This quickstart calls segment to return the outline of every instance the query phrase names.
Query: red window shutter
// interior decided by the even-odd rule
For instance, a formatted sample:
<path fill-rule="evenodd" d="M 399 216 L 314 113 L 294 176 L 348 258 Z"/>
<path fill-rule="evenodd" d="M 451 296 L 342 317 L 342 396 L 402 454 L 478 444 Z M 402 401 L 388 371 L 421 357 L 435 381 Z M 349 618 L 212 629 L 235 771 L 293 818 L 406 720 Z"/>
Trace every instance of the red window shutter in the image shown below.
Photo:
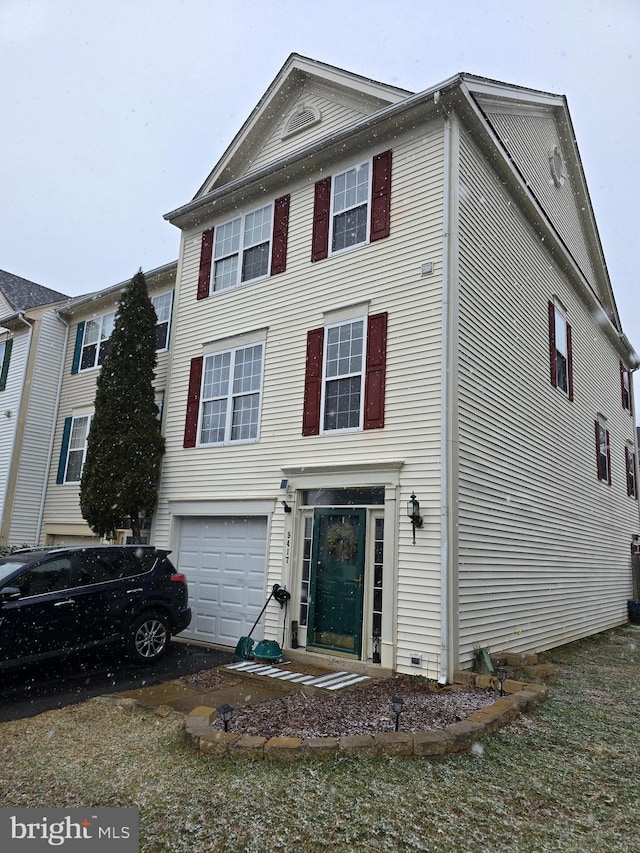
<path fill-rule="evenodd" d="M 555 328 L 555 307 L 552 301 L 548 301 L 548 308 L 549 334 L 550 375 L 550 379 L 553 387 L 557 387 L 557 372 L 556 351 Z"/>
<path fill-rule="evenodd" d="M 638 481 L 637 460 L 636 453 L 631 451 L 631 460 L 633 475 L 633 485 L 634 483 L 633 497 L 638 501 Z"/>
<path fill-rule="evenodd" d="M 203 356 L 192 358 L 191 362 L 186 414 L 183 447 L 188 448 L 195 447 L 197 442 L 197 429 L 200 403 L 201 383 L 203 367 Z"/>
<path fill-rule="evenodd" d="M 568 385 L 568 393 L 569 401 L 573 402 L 574 397 L 573 380 L 573 364 L 572 341 L 572 328 L 570 324 L 567 324 L 567 363 Z"/>
<path fill-rule="evenodd" d="M 390 232 L 390 210 L 392 153 L 390 149 L 374 157 L 373 162 L 371 209 L 370 234 L 370 241 L 388 237 Z"/>
<path fill-rule="evenodd" d="M 608 485 L 612 484 L 611 464 L 610 443 L 610 437 L 609 432 L 610 431 L 606 430 L 606 442 L 607 464 L 607 477 Z"/>
<path fill-rule="evenodd" d="M 197 299 L 199 300 L 208 297 L 210 293 L 211 267 L 212 263 L 214 229 L 212 228 L 202 233 L 202 240 L 199 272 L 197 292 Z"/>
<path fill-rule="evenodd" d="M 330 201 L 331 189 L 331 178 L 328 178 L 318 181 L 315 186 L 313 224 L 312 247 L 311 261 L 317 261 L 326 258 L 328 254 L 329 226 Z"/>
<path fill-rule="evenodd" d="M 274 207 L 274 217 L 272 251 L 271 270 L 271 275 L 275 275 L 283 272 L 286 270 L 290 195 L 287 195 L 275 200 Z"/>
<path fill-rule="evenodd" d="M 384 428 L 387 327 L 387 311 L 368 317 L 366 368 L 365 377 L 364 429 Z"/>
<path fill-rule="evenodd" d="M 303 418 L 302 435 L 318 435 L 320 430 L 323 354 L 324 328 L 308 331 L 307 340 Z"/>

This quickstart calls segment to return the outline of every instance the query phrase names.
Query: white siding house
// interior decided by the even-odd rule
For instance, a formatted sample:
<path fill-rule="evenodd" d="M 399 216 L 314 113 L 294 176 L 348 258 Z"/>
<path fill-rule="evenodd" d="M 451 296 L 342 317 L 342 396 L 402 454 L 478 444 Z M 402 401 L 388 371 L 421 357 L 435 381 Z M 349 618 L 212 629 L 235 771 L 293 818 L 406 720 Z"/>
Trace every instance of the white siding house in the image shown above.
<path fill-rule="evenodd" d="M 0 270 L 0 545 L 36 544 L 39 538 L 41 517 L 57 398 L 58 381 L 64 349 L 65 329 L 56 316 L 55 309 L 66 297 L 61 293 Z"/>
<path fill-rule="evenodd" d="M 98 540 L 81 515 L 79 499 L 80 479 L 86 451 L 86 444 L 93 414 L 97 378 L 112 329 L 120 296 L 128 282 L 123 282 L 95 293 L 73 299 L 58 310 L 58 318 L 67 330 L 65 351 L 60 380 L 59 395 L 41 531 L 42 544 L 80 544 Z M 165 389 L 170 349 L 172 342 L 173 303 L 176 266 L 174 262 L 145 273 L 149 294 L 158 315 L 157 336 L 157 361 L 155 382 L 159 417 L 163 417 Z M 120 540 L 125 541 L 130 531 L 124 529 L 117 532 Z"/>
<path fill-rule="evenodd" d="M 456 667 L 469 665 L 476 645 L 511 651 L 539 651 L 624 622 L 631 585 L 630 543 L 638 532 L 636 445 L 629 377 L 639 359 L 622 333 L 564 97 L 461 74 L 415 95 L 293 54 L 192 201 L 165 217 L 181 230 L 171 364 L 165 411 L 166 452 L 152 537 L 155 544 L 172 548 L 177 565 L 189 576 L 194 620 L 184 636 L 230 646 L 248 632 L 275 582 L 286 586 L 292 597 L 287 609 L 272 603 L 254 637 L 264 636 L 298 654 L 339 656 L 348 666 L 366 662 L 448 680 Z M 415 525 L 407 515 L 413 499 L 419 501 Z M 61 417 L 69 416 L 75 404 L 69 392 Z"/>

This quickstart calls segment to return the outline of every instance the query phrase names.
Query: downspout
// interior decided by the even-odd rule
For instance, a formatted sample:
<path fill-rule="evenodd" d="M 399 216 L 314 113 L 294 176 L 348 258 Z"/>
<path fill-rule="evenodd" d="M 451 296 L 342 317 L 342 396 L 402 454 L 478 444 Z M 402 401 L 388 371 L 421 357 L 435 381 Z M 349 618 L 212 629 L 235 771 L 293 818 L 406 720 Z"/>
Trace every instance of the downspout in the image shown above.
<path fill-rule="evenodd" d="M 439 685 L 450 683 L 452 676 L 449 639 L 450 625 L 449 530 L 451 521 L 449 510 L 450 484 L 449 449 L 449 400 L 450 390 L 449 325 L 450 257 L 451 197 L 452 168 L 451 147 L 451 120 L 443 107 L 444 133 L 444 146 L 443 169 L 444 182 L 443 205 L 443 239 L 441 357 L 441 393 L 440 474 L 440 506 L 441 510 L 440 529 L 440 612 L 441 634 Z"/>
<path fill-rule="evenodd" d="M 42 491 L 36 530 L 36 544 L 40 544 L 40 541 L 46 496 L 51 469 L 54 439 L 60 404 L 61 387 L 63 379 L 70 327 L 69 323 L 65 320 L 56 312 L 57 319 L 65 325 L 65 335 L 57 386 L 55 412 L 52 421 L 49 443 L 48 456 L 49 462 L 46 473 Z"/>

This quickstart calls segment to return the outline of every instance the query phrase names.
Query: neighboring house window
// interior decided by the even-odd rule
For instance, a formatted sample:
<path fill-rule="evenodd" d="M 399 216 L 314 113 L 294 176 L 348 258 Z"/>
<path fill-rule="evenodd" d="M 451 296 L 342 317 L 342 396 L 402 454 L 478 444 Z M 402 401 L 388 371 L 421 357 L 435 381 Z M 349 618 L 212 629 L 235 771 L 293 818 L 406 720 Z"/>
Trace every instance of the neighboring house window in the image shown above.
<path fill-rule="evenodd" d="M 203 232 L 197 295 L 198 299 L 206 298 L 212 293 L 233 288 L 243 283 L 286 271 L 286 262 L 290 196 L 286 195 L 269 204 Z"/>
<path fill-rule="evenodd" d="M 263 343 L 239 347 L 192 359 L 184 440 L 184 447 L 193 447 L 197 445 L 215 445 L 258 440 L 263 367 Z"/>
<path fill-rule="evenodd" d="M 11 354 L 13 343 L 13 339 L 8 339 L 5 341 L 0 341 L 0 392 L 5 390 L 7 382 Z"/>
<path fill-rule="evenodd" d="M 569 400 L 573 402 L 573 363 L 572 340 L 572 329 L 563 310 L 550 300 L 548 304 L 549 324 L 550 376 L 552 385 L 568 396 Z"/>
<path fill-rule="evenodd" d="M 114 327 L 115 317 L 115 311 L 92 320 L 79 323 L 77 329 L 75 346 L 72 364 L 72 374 L 76 374 L 81 371 L 93 368 L 101 365 L 108 351 L 110 337 Z"/>
<path fill-rule="evenodd" d="M 315 186 L 311 261 L 317 261 L 327 257 L 330 251 L 334 253 L 388 236 L 390 232 L 391 167 L 392 151 L 386 151 L 369 161 L 356 165 L 345 171 L 317 182 Z"/>
<path fill-rule="evenodd" d="M 620 371 L 621 393 L 622 407 L 631 414 L 633 410 L 632 387 L 631 372 L 627 370 L 621 361 L 619 362 Z"/>
<path fill-rule="evenodd" d="M 82 471 L 86 455 L 88 437 L 91 423 L 92 415 L 86 415 L 67 417 L 64 422 L 63 435 L 56 483 L 77 483 L 81 480 Z"/>
<path fill-rule="evenodd" d="M 637 466 L 637 461 L 635 449 L 632 445 L 625 445 L 625 465 L 627 484 L 627 494 L 631 497 L 638 499 Z"/>
<path fill-rule="evenodd" d="M 168 348 L 169 343 L 173 301 L 173 291 L 167 293 L 152 297 L 151 301 L 155 309 L 157 318 L 156 331 L 156 350 L 164 350 Z"/>
<path fill-rule="evenodd" d="M 611 485 L 610 438 L 606 420 L 603 416 L 599 416 L 595 421 L 595 431 L 597 462 L 598 479 Z"/>
<path fill-rule="evenodd" d="M 384 426 L 384 406 L 386 362 L 387 312 L 335 324 L 308 332 L 302 435 L 313 435 L 331 431 L 380 428 Z"/>

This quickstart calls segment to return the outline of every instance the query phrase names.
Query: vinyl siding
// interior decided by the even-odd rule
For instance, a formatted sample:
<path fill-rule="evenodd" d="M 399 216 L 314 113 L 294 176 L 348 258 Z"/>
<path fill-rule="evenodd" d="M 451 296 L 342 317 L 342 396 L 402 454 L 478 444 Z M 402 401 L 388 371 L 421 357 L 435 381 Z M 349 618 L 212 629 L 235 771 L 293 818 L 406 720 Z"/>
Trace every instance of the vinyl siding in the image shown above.
<path fill-rule="evenodd" d="M 28 357 L 29 333 L 25 330 L 14 335 L 9 370 L 5 390 L 0 393 L 0 519 L 3 519 L 8 486 L 13 456 L 23 391 L 26 363 Z M 5 412 L 11 412 L 10 417 L 6 417 Z M 8 336 L 3 336 L 1 340 L 6 340 Z"/>
<path fill-rule="evenodd" d="M 164 460 L 160 501 L 154 531 L 156 544 L 172 546 L 169 500 L 237 500 L 240 514 L 243 501 L 268 498 L 279 501 L 272 520 L 267 586 L 283 580 L 283 522 L 279 490 L 283 466 L 370 463 L 393 459 L 404 459 L 398 524 L 399 550 L 397 615 L 400 626 L 398 666 L 406 666 L 410 651 L 421 651 L 435 669 L 439 647 L 440 565 L 439 561 L 441 276 L 442 270 L 442 124 L 434 122 L 394 143 L 390 237 L 314 263 L 310 262 L 314 174 L 306 182 L 287 187 L 291 198 L 287 271 L 280 275 L 196 301 L 201 232 L 183 234 L 180 295 L 166 424 L 167 451 Z M 307 332 L 324 324 L 323 312 L 369 299 L 369 314 L 388 311 L 388 329 L 385 428 L 359 432 L 302 437 L 301 433 Z M 187 450 L 182 447 L 190 359 L 201 354 L 205 343 L 267 326 L 260 438 L 258 442 Z M 404 516 L 404 504 L 413 488 L 418 492 L 422 510 L 428 521 L 412 546 L 410 524 Z M 379 152 L 383 145 L 326 166 L 331 172 Z M 434 262 L 434 275 L 422 278 L 420 265 L 427 260 Z M 202 222 L 203 229 L 215 223 Z"/>
<path fill-rule="evenodd" d="M 546 649 L 625 622 L 630 586 L 630 538 L 638 528 L 637 504 L 626 495 L 623 444 L 633 437 L 633 421 L 621 406 L 618 356 L 602 332 L 601 324 L 582 303 L 468 138 L 461 139 L 461 182 L 459 272 L 459 618 L 461 659 L 469 662 L 475 645 L 517 651 Z M 574 403 L 550 384 L 547 303 L 556 296 L 562 302 L 573 330 Z M 593 421 L 599 411 L 607 417 L 611 437 L 612 487 L 597 480 Z"/>
<path fill-rule="evenodd" d="M 578 208 L 576 190 L 567 174 L 562 186 L 558 187 L 554 184 L 549 167 L 549 153 L 556 145 L 562 152 L 562 145 L 553 115 L 546 116 L 503 114 L 491 112 L 488 117 L 501 139 L 575 260 L 592 287 L 596 288 L 596 278 L 589 251 L 582 229 L 582 217 Z"/>
<path fill-rule="evenodd" d="M 369 112 L 364 106 L 357 108 L 355 103 L 346 104 L 340 103 L 321 91 L 308 90 L 299 94 L 286 115 L 283 122 L 279 123 L 246 171 L 252 172 L 299 149 L 333 133 L 366 116 Z M 292 111 L 296 105 L 302 102 L 307 106 L 314 106 L 320 111 L 321 121 L 283 140 L 282 137 Z"/>
<path fill-rule="evenodd" d="M 110 305 L 105 305 L 97 312 L 89 312 L 78 314 L 70 324 L 63 369 L 63 374 L 45 502 L 41 538 L 44 537 L 47 524 L 84 524 L 79 505 L 79 484 L 57 484 L 56 479 L 65 419 L 73 415 L 79 415 L 93 412 L 97 378 L 101 368 L 87 369 L 72 375 L 71 371 L 78 323 L 114 311 L 117 306 L 117 302 Z M 160 351 L 157 355 L 156 377 L 153 385 L 158 392 L 165 389 L 170 351 Z M 158 295 L 172 288 L 149 291 L 151 296 Z M 172 325 L 170 341 L 170 349 L 173 345 L 174 330 Z"/>
<path fill-rule="evenodd" d="M 51 435 L 56 413 L 58 394 L 58 379 L 64 352 L 66 328 L 52 309 L 44 312 L 39 325 L 34 364 L 17 478 L 15 486 L 12 519 L 9 538 L 12 543 L 36 544 L 40 509 L 48 472 Z"/>

